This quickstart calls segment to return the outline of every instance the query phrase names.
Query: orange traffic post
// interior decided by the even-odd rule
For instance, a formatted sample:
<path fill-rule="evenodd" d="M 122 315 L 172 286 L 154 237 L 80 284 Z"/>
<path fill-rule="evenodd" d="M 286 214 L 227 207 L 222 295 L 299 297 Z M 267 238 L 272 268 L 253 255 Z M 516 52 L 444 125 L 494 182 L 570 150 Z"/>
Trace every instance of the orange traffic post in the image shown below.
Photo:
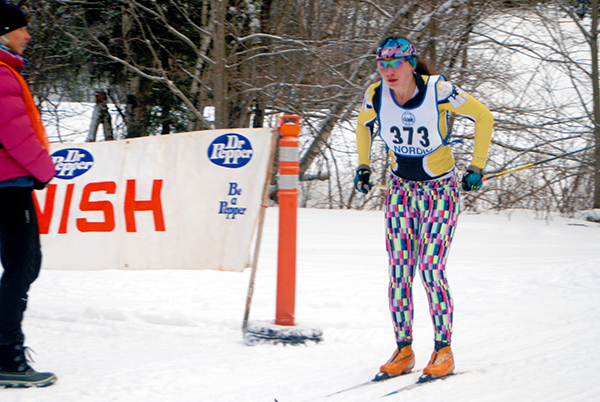
<path fill-rule="evenodd" d="M 297 137 L 300 132 L 300 117 L 296 115 L 283 115 L 278 130 L 281 135 L 279 142 L 278 194 L 279 212 L 279 227 L 277 275 L 276 317 L 275 322 L 255 322 L 247 325 L 244 334 L 244 340 L 247 345 L 255 345 L 261 343 L 284 344 L 299 345 L 308 342 L 322 342 L 324 333 L 319 329 L 295 325 L 296 265 L 296 242 L 297 228 L 298 186 L 300 169 L 299 164 L 299 141 Z"/>
<path fill-rule="evenodd" d="M 277 282 L 276 315 L 276 325 L 294 326 L 295 308 L 296 270 L 296 238 L 297 230 L 298 178 L 300 169 L 299 165 L 298 136 L 300 132 L 300 117 L 296 115 L 283 115 L 279 129 L 281 136 L 279 143 L 279 166 L 278 171 L 279 175 L 278 186 L 279 222 L 278 259 Z"/>

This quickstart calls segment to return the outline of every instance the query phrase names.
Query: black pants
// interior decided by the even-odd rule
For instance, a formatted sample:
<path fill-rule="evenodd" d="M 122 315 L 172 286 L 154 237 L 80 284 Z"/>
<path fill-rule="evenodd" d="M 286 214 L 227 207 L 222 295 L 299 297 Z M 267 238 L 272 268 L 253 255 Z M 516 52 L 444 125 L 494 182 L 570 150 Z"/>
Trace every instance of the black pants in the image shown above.
<path fill-rule="evenodd" d="M 24 335 L 21 328 L 22 318 L 27 305 L 27 293 L 31 284 L 38 276 L 41 265 L 41 248 L 37 217 L 32 196 L 32 188 L 14 187 L 0 188 L 0 261 L 4 271 L 0 280 L 0 344 L 9 344 L 24 341 Z"/>

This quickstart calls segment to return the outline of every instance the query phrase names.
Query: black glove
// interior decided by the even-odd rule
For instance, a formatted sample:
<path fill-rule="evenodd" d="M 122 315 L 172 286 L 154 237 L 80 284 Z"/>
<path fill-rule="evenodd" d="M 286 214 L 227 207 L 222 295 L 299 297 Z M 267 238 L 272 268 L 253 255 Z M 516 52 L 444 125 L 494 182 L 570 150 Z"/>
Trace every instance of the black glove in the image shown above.
<path fill-rule="evenodd" d="M 483 184 L 483 179 L 482 170 L 471 165 L 465 173 L 462 179 L 461 188 L 465 191 L 479 190 Z"/>
<path fill-rule="evenodd" d="M 43 190 L 49 182 L 42 182 L 35 178 L 34 179 L 34 184 L 33 189 L 36 190 Z"/>
<path fill-rule="evenodd" d="M 354 180 L 355 188 L 360 192 L 366 194 L 369 192 L 372 187 L 370 180 L 370 168 L 365 165 L 361 165 L 357 170 Z"/>

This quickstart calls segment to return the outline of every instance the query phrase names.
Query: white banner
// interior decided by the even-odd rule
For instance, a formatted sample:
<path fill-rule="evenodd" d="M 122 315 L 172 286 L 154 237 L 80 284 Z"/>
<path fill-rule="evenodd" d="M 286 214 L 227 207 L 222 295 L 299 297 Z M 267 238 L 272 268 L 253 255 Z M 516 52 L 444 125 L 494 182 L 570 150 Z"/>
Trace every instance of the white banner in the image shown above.
<path fill-rule="evenodd" d="M 51 152 L 58 174 L 44 191 L 35 191 L 42 244 L 43 268 L 78 270 L 119 269 L 205 269 L 240 271 L 250 265 L 250 249 L 257 221 L 270 156 L 272 132 L 268 129 L 230 129 L 193 132 L 96 143 L 70 144 L 52 144 Z"/>

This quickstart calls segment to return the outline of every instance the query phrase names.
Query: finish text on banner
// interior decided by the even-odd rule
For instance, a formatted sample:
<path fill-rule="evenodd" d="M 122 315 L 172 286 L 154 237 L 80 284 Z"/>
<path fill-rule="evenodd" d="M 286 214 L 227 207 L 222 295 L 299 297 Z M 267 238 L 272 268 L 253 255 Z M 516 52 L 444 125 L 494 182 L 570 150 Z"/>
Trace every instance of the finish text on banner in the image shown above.
<path fill-rule="evenodd" d="M 58 174 L 44 191 L 34 191 L 43 246 L 43 268 L 83 270 L 112 269 L 206 269 L 241 271 L 249 265 L 251 245 L 257 221 L 263 188 L 267 173 L 272 132 L 268 129 L 229 129 L 202 131 L 107 142 L 76 144 L 52 144 L 51 153 Z"/>

